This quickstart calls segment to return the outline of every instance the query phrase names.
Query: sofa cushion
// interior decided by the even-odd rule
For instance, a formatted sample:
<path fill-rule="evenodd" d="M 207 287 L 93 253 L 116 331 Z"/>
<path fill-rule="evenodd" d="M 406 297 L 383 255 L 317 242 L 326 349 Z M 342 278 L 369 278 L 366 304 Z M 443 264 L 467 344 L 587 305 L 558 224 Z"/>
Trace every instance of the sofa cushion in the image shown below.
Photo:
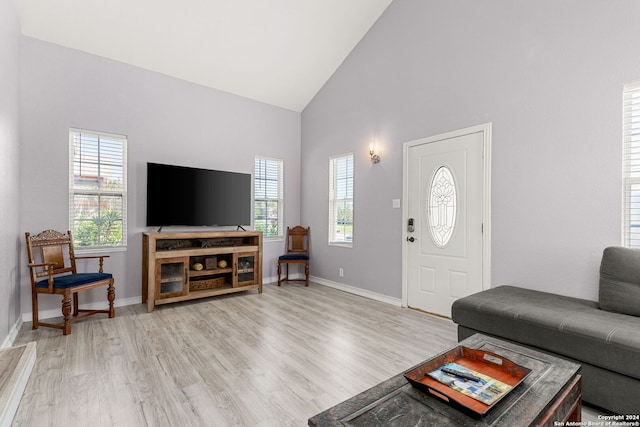
<path fill-rule="evenodd" d="M 640 379 L 640 317 L 600 310 L 597 302 L 509 286 L 500 286 L 465 297 L 455 301 L 452 307 L 452 320 L 462 326 L 492 335 L 519 342 L 587 363 Z"/>
<path fill-rule="evenodd" d="M 609 247 L 604 250 L 600 270 L 599 301 L 600 308 L 604 310 L 622 313 L 636 316 L 640 316 L 640 250 L 621 247 Z"/>

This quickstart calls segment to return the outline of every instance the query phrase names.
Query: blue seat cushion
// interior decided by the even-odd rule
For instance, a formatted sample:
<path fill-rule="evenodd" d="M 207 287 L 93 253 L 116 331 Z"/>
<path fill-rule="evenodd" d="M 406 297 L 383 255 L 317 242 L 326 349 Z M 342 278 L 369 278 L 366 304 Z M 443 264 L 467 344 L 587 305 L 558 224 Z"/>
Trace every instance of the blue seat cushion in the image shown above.
<path fill-rule="evenodd" d="M 279 257 L 279 260 L 284 261 L 310 260 L 309 259 L 309 254 L 307 253 L 289 253 L 283 255 Z"/>
<path fill-rule="evenodd" d="M 82 285 L 100 281 L 112 279 L 112 274 L 106 273 L 79 273 L 77 274 L 73 274 L 62 276 L 54 277 L 54 288 L 61 289 L 71 288 Z M 41 288 L 49 288 L 48 279 L 44 279 L 36 283 L 36 287 Z"/>

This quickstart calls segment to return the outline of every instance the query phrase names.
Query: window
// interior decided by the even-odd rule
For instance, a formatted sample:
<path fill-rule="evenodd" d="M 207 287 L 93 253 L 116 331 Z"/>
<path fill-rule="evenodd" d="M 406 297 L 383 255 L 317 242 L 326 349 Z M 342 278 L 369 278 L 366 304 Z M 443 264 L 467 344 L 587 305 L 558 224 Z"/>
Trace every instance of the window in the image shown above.
<path fill-rule="evenodd" d="M 640 247 L 640 81 L 632 84 L 625 85 L 624 89 L 623 120 L 623 196 L 624 203 L 623 212 L 623 245 L 630 247 Z"/>
<path fill-rule="evenodd" d="M 330 157 L 329 175 L 329 244 L 343 246 L 351 247 L 353 240 L 353 199 L 354 177 L 354 158 L 353 154 Z"/>
<path fill-rule="evenodd" d="M 128 139 L 124 136 L 101 133 L 70 128 L 70 227 L 74 236 L 74 245 L 80 248 L 105 248 L 126 247 L 127 239 L 126 227 L 127 175 L 126 145 Z"/>
<path fill-rule="evenodd" d="M 254 228 L 258 231 L 262 231 L 265 238 L 283 238 L 284 209 L 283 190 L 283 160 L 266 158 L 257 156 L 255 159 L 254 172 Z"/>
<path fill-rule="evenodd" d="M 427 203 L 426 207 L 429 231 L 433 242 L 437 247 L 442 248 L 446 247 L 452 237 L 456 223 L 457 207 L 457 191 L 455 182 L 452 172 L 447 166 L 441 165 L 436 171 L 428 188 Z"/>

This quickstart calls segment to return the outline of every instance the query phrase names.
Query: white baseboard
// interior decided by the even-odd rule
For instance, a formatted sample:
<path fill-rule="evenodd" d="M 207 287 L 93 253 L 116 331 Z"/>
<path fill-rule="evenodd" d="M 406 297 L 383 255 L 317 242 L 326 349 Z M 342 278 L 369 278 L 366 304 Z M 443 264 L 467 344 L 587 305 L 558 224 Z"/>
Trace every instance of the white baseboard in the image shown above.
<path fill-rule="evenodd" d="M 114 300 L 115 307 L 125 306 L 129 305 L 142 304 L 142 299 L 141 296 L 135 297 Z M 62 317 L 61 307 L 60 308 L 39 311 L 39 319 L 43 320 L 46 319 L 58 317 Z M 94 302 L 96 303 L 82 304 L 80 308 L 87 309 L 108 309 L 108 302 Z M 32 312 L 22 313 L 22 322 L 32 322 Z"/>
<path fill-rule="evenodd" d="M 0 347 L 0 349 L 8 348 L 12 346 L 15 341 L 16 338 L 22 325 L 23 321 L 21 318 L 18 318 Z"/>
<path fill-rule="evenodd" d="M 275 277 L 263 277 L 263 278 L 262 282 L 264 286 L 264 284 L 277 283 L 277 276 L 273 276 Z"/>
<path fill-rule="evenodd" d="M 326 286 L 357 295 L 397 306 L 401 306 L 401 299 L 391 297 L 371 291 L 313 276 L 310 276 L 310 281 Z M 10 347 L 15 339 L 20 328 L 23 322 L 32 322 L 32 312 L 22 313 L 22 318 L 17 321 L 8 337 L 5 340 L 1 348 Z M 130 298 L 118 299 L 113 303 L 116 307 L 139 304 L 142 304 L 142 298 L 139 296 Z M 43 320 L 62 316 L 60 308 L 39 311 L 39 318 Z M 89 309 L 107 309 L 107 302 L 98 302 L 82 305 L 82 308 Z M 273 277 L 263 278 L 263 284 L 272 283 L 277 283 L 277 276 Z M 290 278 L 302 278 L 303 274 L 292 274 Z"/>
<path fill-rule="evenodd" d="M 14 371 L 6 374 L 6 380 L 0 392 L 0 427 L 8 427 L 11 425 L 36 360 L 36 342 L 31 342 L 23 346 L 24 349 L 16 366 Z M 14 349 L 4 351 L 15 351 L 21 347 L 15 347 Z"/>
<path fill-rule="evenodd" d="M 400 298 L 395 298 L 364 289 L 348 285 L 343 284 L 314 276 L 310 276 L 310 281 L 336 289 L 368 298 L 397 306 L 402 306 L 402 302 Z"/>
<path fill-rule="evenodd" d="M 262 283 L 265 284 L 277 283 L 278 282 L 278 278 L 277 276 L 274 276 L 270 277 L 263 277 Z M 301 279 L 305 278 L 304 273 L 296 272 L 292 272 L 289 276 L 290 279 Z M 280 277 L 284 277 L 284 273 L 283 275 Z"/>
<path fill-rule="evenodd" d="M 21 347 L 25 347 L 13 372 L 8 372 L 4 373 L 6 380 L 0 392 L 0 427 L 10 427 L 12 422 L 28 381 L 36 361 L 36 342 L 31 342 Z M 17 351 L 20 347 L 16 347 L 7 351 Z"/>

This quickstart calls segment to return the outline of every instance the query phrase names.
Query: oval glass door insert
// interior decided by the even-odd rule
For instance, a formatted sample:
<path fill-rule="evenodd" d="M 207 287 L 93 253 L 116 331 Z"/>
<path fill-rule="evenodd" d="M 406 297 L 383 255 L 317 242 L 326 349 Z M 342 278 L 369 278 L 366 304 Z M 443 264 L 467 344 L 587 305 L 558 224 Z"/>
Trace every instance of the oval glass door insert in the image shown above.
<path fill-rule="evenodd" d="M 441 248 L 446 246 L 452 237 L 456 222 L 457 206 L 457 194 L 455 182 L 450 169 L 445 166 L 439 166 L 434 175 L 428 189 L 427 212 L 428 222 L 430 233 L 432 240 L 436 246 Z"/>

